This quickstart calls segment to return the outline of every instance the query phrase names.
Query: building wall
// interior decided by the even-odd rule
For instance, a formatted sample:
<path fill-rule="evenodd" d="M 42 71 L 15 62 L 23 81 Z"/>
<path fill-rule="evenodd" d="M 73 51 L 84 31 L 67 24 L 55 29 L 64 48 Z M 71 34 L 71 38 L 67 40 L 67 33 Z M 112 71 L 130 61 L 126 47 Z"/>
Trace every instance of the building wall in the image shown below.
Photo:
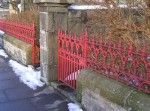
<path fill-rule="evenodd" d="M 11 4 L 9 4 L 9 12 L 10 14 L 15 13 L 17 13 L 13 8 Z M 14 1 L 16 0 L 11 0 Z"/>
<path fill-rule="evenodd" d="M 21 0 L 20 5 L 21 3 L 21 7 L 18 9 L 20 9 L 20 13 L 21 12 L 32 10 L 31 11 L 34 9 L 37 9 L 39 7 L 35 4 L 31 3 L 30 4 L 28 0 Z M 15 13 L 17 13 L 13 8 L 11 4 L 9 4 L 9 10 L 10 14 Z M 16 0 L 12 0 L 14 1 Z M 31 0 L 31 2 L 32 2 L 32 1 Z"/>

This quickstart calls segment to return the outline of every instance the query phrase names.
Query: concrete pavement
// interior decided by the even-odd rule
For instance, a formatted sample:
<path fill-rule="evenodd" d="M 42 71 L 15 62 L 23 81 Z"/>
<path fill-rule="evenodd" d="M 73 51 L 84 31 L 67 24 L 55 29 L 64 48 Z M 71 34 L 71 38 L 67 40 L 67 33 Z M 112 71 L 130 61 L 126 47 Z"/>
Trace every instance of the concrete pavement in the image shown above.
<path fill-rule="evenodd" d="M 51 87 L 47 87 L 45 84 L 45 86 L 34 91 L 21 82 L 20 81 L 16 76 L 12 69 L 8 64 L 9 60 L 9 58 L 5 58 L 1 56 L 0 57 L 0 111 L 68 111 L 68 107 L 67 105 L 69 101 L 70 100 L 68 100 Z"/>

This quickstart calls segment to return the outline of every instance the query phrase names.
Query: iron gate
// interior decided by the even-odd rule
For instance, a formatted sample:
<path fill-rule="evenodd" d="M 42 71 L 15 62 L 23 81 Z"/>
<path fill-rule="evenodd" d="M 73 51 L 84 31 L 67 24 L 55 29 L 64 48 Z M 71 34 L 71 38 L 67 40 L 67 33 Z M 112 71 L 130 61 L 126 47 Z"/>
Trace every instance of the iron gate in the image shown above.
<path fill-rule="evenodd" d="M 58 64 L 58 77 L 59 81 L 61 81 L 68 85 L 74 89 L 76 89 L 76 80 L 79 73 L 81 69 L 82 69 L 86 66 L 85 63 L 85 57 L 84 59 L 85 54 L 84 50 L 85 46 L 83 44 L 85 43 L 83 38 L 81 38 L 86 36 L 85 35 L 81 37 L 79 38 L 78 39 L 75 34 L 75 37 L 71 36 L 72 35 L 63 34 L 61 30 L 59 30 L 58 33 Z"/>

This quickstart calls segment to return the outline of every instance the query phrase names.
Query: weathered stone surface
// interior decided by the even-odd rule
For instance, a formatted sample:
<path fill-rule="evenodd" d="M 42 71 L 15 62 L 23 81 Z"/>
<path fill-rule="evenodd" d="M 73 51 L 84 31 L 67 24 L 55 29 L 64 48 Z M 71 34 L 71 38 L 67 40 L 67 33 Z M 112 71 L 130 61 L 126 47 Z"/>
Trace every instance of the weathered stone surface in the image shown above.
<path fill-rule="evenodd" d="M 121 107 L 120 106 L 116 104 L 111 102 L 103 97 L 92 91 L 87 88 L 88 89 L 84 89 L 82 93 L 83 94 L 82 101 L 83 106 L 86 108 L 86 111 L 127 111 Z"/>
<path fill-rule="evenodd" d="M 72 2 L 68 2 L 68 3 L 65 1 L 56 1 L 58 0 L 53 1 L 39 0 L 40 1 L 36 1 L 36 3 L 39 3 L 40 17 L 40 48 L 41 54 L 40 52 L 41 66 L 41 71 L 43 76 L 43 80 L 44 80 L 47 82 L 54 81 L 58 79 L 57 74 L 57 67 L 58 59 L 57 61 L 58 56 L 57 39 L 57 32 L 58 28 L 63 28 L 61 29 L 67 30 L 68 22 L 68 18 L 67 11 L 68 13 L 67 4 L 70 5 L 68 4 Z"/>
<path fill-rule="evenodd" d="M 53 12 L 57 13 L 58 12 L 68 12 L 68 10 L 65 6 L 61 5 L 60 6 L 58 5 L 60 7 L 52 6 L 50 5 L 49 7 L 45 6 L 43 6 L 39 8 L 40 12 Z M 62 8 L 62 6 L 63 6 L 63 7 Z"/>
<path fill-rule="evenodd" d="M 112 79 L 106 77 L 87 69 L 86 69 L 82 71 L 81 72 L 78 77 L 77 88 L 79 102 L 80 100 L 82 104 L 83 104 L 87 111 L 122 111 L 126 110 L 133 111 L 149 111 L 150 102 L 150 96 L 139 91 L 137 91 L 133 88 L 125 85 Z"/>
<path fill-rule="evenodd" d="M 9 10 L 1 10 L 0 15 L 0 19 L 5 19 L 8 14 L 9 14 Z"/>
<path fill-rule="evenodd" d="M 3 46 L 3 37 L 0 36 L 0 46 Z"/>
<path fill-rule="evenodd" d="M 73 33 L 77 33 L 77 35 L 79 35 L 83 33 L 86 27 L 87 18 L 87 14 L 86 11 L 72 10 L 70 10 L 68 14 L 68 30 L 69 32 L 75 34 Z"/>
<path fill-rule="evenodd" d="M 4 43 L 4 48 L 7 52 L 8 53 L 12 56 L 11 57 L 19 62 L 21 62 L 23 64 L 27 65 L 32 64 L 32 45 L 29 44 L 15 38 L 7 35 L 5 35 L 3 39 Z"/>
<path fill-rule="evenodd" d="M 47 81 L 50 81 L 57 80 L 57 40 L 54 38 L 56 38 L 56 34 L 55 36 L 49 32 L 47 30 L 47 32 L 43 30 L 41 31 L 40 46 L 41 46 L 40 48 L 41 54 L 40 52 L 41 56 L 41 69 L 43 70 L 41 70 L 43 77 L 47 79 Z"/>

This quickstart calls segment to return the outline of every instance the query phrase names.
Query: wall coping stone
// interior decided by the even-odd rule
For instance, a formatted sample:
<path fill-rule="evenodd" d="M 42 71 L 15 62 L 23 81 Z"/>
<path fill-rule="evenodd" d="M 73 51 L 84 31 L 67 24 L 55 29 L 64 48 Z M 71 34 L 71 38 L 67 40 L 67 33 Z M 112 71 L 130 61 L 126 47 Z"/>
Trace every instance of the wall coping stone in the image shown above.
<path fill-rule="evenodd" d="M 122 83 L 102 75 L 91 70 L 87 69 L 83 69 L 80 73 L 77 79 L 77 93 L 78 99 L 81 103 L 82 102 L 83 92 L 83 90 L 87 89 L 94 92 L 95 93 L 111 102 L 116 104 L 128 110 L 128 109 L 132 109 L 132 111 L 149 111 L 150 102 L 150 95 L 144 93 Z"/>
<path fill-rule="evenodd" d="M 49 3 L 62 4 L 71 4 L 75 3 L 75 0 L 34 0 L 33 2 L 38 4 L 43 3 Z"/>
<path fill-rule="evenodd" d="M 32 57 L 31 59 L 32 53 L 32 45 L 18 39 L 12 36 L 5 34 L 3 37 L 3 43 L 4 41 L 3 47 L 10 56 L 15 60 L 22 63 L 22 64 L 27 65 L 32 65 Z M 17 51 L 18 51 L 22 50 L 20 51 L 24 53 L 20 53 L 13 52 L 12 49 L 7 46 L 7 44 L 5 44 L 6 42 L 10 44 L 12 45 L 10 46 L 14 46 L 14 50 Z M 14 54 L 19 54 L 17 53 L 22 54 L 20 55 L 22 56 L 17 55 L 19 56 L 14 56 Z M 24 59 L 26 60 L 23 60 Z"/>

